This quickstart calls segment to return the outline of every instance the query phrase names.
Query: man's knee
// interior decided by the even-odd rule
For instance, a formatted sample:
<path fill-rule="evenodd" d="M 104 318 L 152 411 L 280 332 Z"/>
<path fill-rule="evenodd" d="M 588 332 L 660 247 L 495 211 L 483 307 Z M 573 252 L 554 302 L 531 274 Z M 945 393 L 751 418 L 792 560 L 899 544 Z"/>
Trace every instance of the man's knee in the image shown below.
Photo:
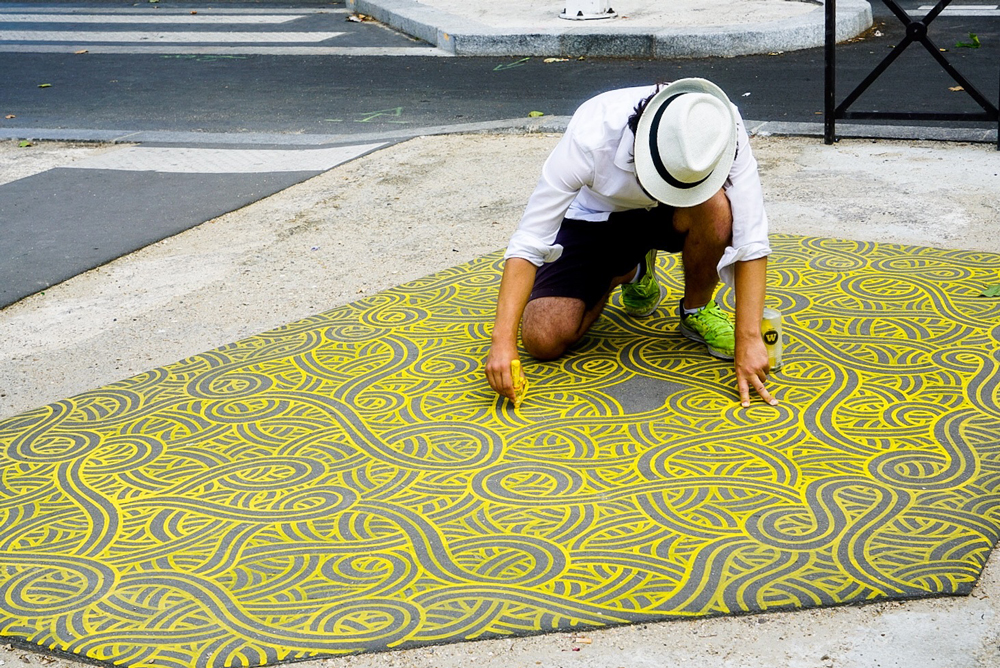
<path fill-rule="evenodd" d="M 540 360 L 551 360 L 562 356 L 570 346 L 578 340 L 584 312 L 584 305 L 582 301 L 568 298 L 542 298 L 528 302 L 522 320 L 521 338 L 526 350 L 533 357 Z"/>
<path fill-rule="evenodd" d="M 526 351 L 534 358 L 541 361 L 547 361 L 554 360 L 562 356 L 568 348 L 571 343 L 564 338 L 523 333 L 522 338 Z"/>

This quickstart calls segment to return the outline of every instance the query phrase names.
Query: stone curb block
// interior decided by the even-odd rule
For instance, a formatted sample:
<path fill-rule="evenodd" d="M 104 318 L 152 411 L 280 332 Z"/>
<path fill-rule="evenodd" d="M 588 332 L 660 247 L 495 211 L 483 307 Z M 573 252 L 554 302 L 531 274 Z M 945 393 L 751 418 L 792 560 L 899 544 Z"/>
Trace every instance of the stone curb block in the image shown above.
<path fill-rule="evenodd" d="M 404 141 L 413 137 L 453 134 L 496 133 L 524 134 L 529 133 L 563 133 L 572 117 L 552 115 L 535 118 L 518 118 L 447 125 L 428 126 L 390 131 L 354 134 L 320 134 L 292 135 L 280 133 L 212 133 L 175 131 L 58 129 L 40 128 L 0 128 L 0 140 L 66 141 L 110 143 L 135 143 L 257 147 L 323 147 L 364 143 Z M 853 123 L 837 123 L 837 138 L 858 138 L 904 140 L 921 140 L 996 144 L 998 131 L 994 128 L 868 125 Z M 750 135 L 797 136 L 823 137 L 826 129 L 821 122 L 759 121 L 745 120 Z"/>
<path fill-rule="evenodd" d="M 821 5 L 806 14 L 786 20 L 755 24 L 686 28 L 653 29 L 606 26 L 571 26 L 560 30 L 524 28 L 497 29 L 432 8 L 415 0 L 346 0 L 349 11 L 368 15 L 400 31 L 428 42 L 455 55 L 475 56 L 630 57 L 664 59 L 668 58 L 720 56 L 726 57 L 796 50 L 823 46 L 825 34 L 825 8 Z M 863 34 L 873 23 L 871 8 L 866 0 L 839 0 L 837 10 L 836 34 L 838 42 Z"/>
<path fill-rule="evenodd" d="M 347 7 L 350 11 L 367 15 L 413 37 L 423 40 L 451 53 L 455 53 L 455 43 L 452 35 L 453 31 L 470 30 L 478 32 L 489 32 L 490 28 L 471 21 L 462 21 L 413 0 L 380 0 L 373 2 L 366 0 L 347 0 Z"/>

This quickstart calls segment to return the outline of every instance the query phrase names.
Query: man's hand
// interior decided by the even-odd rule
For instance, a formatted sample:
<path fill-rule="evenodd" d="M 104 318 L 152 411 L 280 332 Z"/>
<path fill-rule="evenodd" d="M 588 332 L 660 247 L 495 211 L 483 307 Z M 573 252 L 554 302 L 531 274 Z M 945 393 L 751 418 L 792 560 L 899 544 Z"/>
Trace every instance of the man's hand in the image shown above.
<path fill-rule="evenodd" d="M 765 387 L 767 376 L 770 370 L 767 350 L 759 335 L 737 339 L 735 354 L 735 370 L 741 405 L 748 408 L 750 404 L 750 387 L 754 388 L 759 395 L 764 401 L 773 406 L 778 404 L 777 399 L 773 398 Z"/>
<path fill-rule="evenodd" d="M 492 390 L 514 402 L 515 395 L 511 373 L 511 361 L 519 359 L 516 345 L 505 344 L 494 342 L 488 355 L 485 367 L 485 373 Z"/>

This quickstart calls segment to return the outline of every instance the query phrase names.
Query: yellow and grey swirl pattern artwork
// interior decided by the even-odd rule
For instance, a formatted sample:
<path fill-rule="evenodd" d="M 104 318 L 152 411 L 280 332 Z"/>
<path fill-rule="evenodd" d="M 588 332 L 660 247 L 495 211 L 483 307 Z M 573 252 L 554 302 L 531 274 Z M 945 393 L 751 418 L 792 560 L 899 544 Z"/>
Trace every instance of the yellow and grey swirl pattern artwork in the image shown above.
<path fill-rule="evenodd" d="M 785 365 L 770 382 L 782 404 L 739 407 L 732 368 L 678 335 L 672 305 L 645 319 L 629 319 L 614 301 L 587 339 L 561 362 L 525 362 L 531 393 L 518 411 L 491 393 L 482 373 L 499 280 L 500 255 L 486 257 L 292 324 L 0 422 L 0 634 L 42 647 L 129 666 L 217 668 L 472 639 L 635 622 L 969 592 L 998 536 L 1000 495 L 1000 300 L 978 296 L 1000 276 L 998 255 L 777 235 L 771 264 L 769 303 L 785 314 Z M 660 257 L 669 305 L 682 291 L 678 258 Z"/>

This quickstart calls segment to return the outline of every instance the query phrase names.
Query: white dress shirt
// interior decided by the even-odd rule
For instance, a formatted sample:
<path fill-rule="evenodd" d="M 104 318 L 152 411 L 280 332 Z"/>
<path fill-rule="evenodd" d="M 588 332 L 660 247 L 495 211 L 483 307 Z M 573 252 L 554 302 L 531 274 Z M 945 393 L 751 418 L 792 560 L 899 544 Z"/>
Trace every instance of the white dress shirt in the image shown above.
<path fill-rule="evenodd" d="M 635 173 L 633 158 L 634 136 L 627 123 L 637 104 L 657 90 L 654 85 L 606 92 L 587 101 L 574 114 L 563 137 L 544 164 L 539 182 L 529 200 L 517 229 L 510 239 L 505 258 L 517 257 L 525 259 L 537 266 L 558 259 L 563 249 L 555 240 L 563 219 L 568 218 L 586 221 L 606 221 L 612 212 L 655 207 L 659 203 L 643 192 Z M 743 121 L 737 110 L 737 154 L 724 187 L 733 212 L 732 245 L 727 248 L 716 269 L 726 284 L 733 286 L 733 266 L 736 262 L 751 260 L 769 255 L 768 226 L 756 161 L 752 154 Z"/>

